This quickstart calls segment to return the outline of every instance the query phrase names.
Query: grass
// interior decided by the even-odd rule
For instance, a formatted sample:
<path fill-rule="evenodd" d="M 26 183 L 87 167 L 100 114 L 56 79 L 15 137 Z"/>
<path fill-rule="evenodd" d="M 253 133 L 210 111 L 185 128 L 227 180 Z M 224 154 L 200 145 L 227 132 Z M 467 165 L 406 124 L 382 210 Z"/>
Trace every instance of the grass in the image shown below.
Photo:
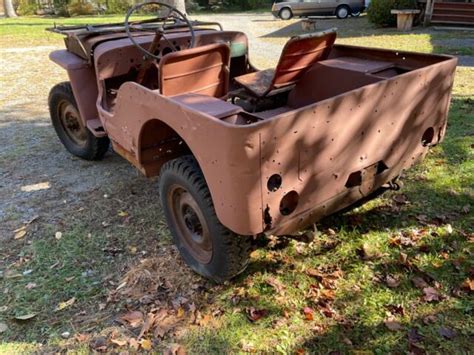
<path fill-rule="evenodd" d="M 126 310 L 140 309 L 147 313 L 153 307 L 131 296 L 121 296 L 116 291 L 126 273 L 154 254 L 158 260 L 168 260 L 170 266 L 158 268 L 152 275 L 154 280 L 166 279 L 174 285 L 183 280 L 204 290 L 186 295 L 190 303 L 194 301 L 206 322 L 187 322 L 179 331 L 153 343 L 156 350 L 165 349 L 170 343 L 179 342 L 191 353 L 225 353 L 244 352 L 299 353 L 361 352 L 368 353 L 470 353 L 474 326 L 472 293 L 463 288 L 464 280 L 473 278 L 474 261 L 473 254 L 474 140 L 474 68 L 461 67 L 457 70 L 447 134 L 444 142 L 430 151 L 424 162 L 407 172 L 403 179 L 405 185 L 402 191 L 389 193 L 352 211 L 327 218 L 319 223 L 315 241 L 309 244 L 281 238 L 252 253 L 252 263 L 245 273 L 228 284 L 217 286 L 195 277 L 169 250 L 170 237 L 153 195 L 152 185 L 138 179 L 135 186 L 112 186 L 90 193 L 87 206 L 63 206 L 69 212 L 48 222 L 33 222 L 29 237 L 18 241 L 10 240 L 0 246 L 0 322 L 8 324 L 8 330 L 0 335 L 0 353 L 50 352 L 68 349 L 85 353 L 89 351 L 88 342 L 78 335 L 85 334 L 92 337 L 107 333 L 109 328 L 121 329 L 114 320 Z M 441 40 L 465 38 L 465 33 L 429 32 L 402 35 L 390 29 L 374 30 L 363 21 L 358 21 L 359 27 L 343 29 L 339 42 L 427 52 L 473 55 L 472 48 L 447 44 Z M 42 30 L 56 21 L 69 24 L 102 22 L 104 18 L 47 19 L 32 17 L 0 21 L 0 48 L 61 44 L 56 35 L 47 34 Z M 429 302 L 423 299 L 423 291 L 412 283 L 417 276 L 425 279 L 441 296 L 439 301 Z M 254 322 L 249 321 L 247 312 L 251 307 L 265 311 L 263 317 Z M 177 290 L 154 302 L 171 303 L 185 293 Z M 392 316 L 398 323 L 398 330 L 391 330 L 384 324 Z M 284 43 L 285 37 L 271 36 L 261 41 Z M 399 284 L 393 288 L 387 285 L 387 276 L 395 278 Z M 314 277 L 307 274 L 310 269 L 318 269 L 324 277 Z M 22 321 L 14 317 L 34 313 L 33 319 Z M 274 60 L 259 56 L 259 62 L 272 64 Z M 72 299 L 73 303 L 58 311 L 59 305 Z M 312 308 L 312 317 L 304 316 L 305 307 Z M 443 328 L 455 331 L 455 336 L 447 335 Z M 327 275 L 336 270 L 340 272 L 334 279 Z M 120 21 L 122 17 L 106 17 L 111 21 Z M 136 336 L 137 331 L 127 331 L 128 336 Z M 57 231 L 63 232 L 61 238 L 54 237 Z M 139 285 L 147 285 L 145 277 Z M 279 21 L 275 26 L 286 26 Z"/>

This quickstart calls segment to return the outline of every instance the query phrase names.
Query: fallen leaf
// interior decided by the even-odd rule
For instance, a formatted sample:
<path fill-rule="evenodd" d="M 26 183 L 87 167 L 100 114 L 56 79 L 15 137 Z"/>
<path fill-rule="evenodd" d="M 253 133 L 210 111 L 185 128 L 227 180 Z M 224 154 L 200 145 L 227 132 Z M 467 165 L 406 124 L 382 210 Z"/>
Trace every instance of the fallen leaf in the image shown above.
<path fill-rule="evenodd" d="M 60 311 L 64 309 L 69 307 L 74 304 L 76 300 L 75 297 L 73 297 L 67 301 L 59 303 L 57 307 L 56 306 L 55 311 Z"/>
<path fill-rule="evenodd" d="M 384 321 L 385 326 L 390 330 L 393 331 L 398 331 L 402 329 L 403 329 L 403 327 L 401 323 L 393 318 L 388 318 L 388 319 Z"/>
<path fill-rule="evenodd" d="M 120 317 L 121 320 L 127 323 L 133 328 L 137 327 L 138 326 L 143 322 L 143 317 L 144 319 L 143 313 L 139 311 L 132 311 Z"/>
<path fill-rule="evenodd" d="M 22 227 L 14 231 L 15 232 L 14 237 L 15 240 L 18 240 L 23 238 L 27 234 L 26 227 Z"/>
<path fill-rule="evenodd" d="M 321 307 L 319 310 L 321 314 L 328 318 L 332 318 L 334 317 L 336 313 L 335 312 L 331 307 L 330 305 L 326 305 L 325 307 Z"/>
<path fill-rule="evenodd" d="M 434 315 L 429 315 L 423 318 L 423 323 L 426 325 L 434 323 L 437 321 L 437 317 Z"/>
<path fill-rule="evenodd" d="M 403 194 L 398 194 L 392 197 L 393 201 L 394 201 L 398 204 L 407 204 L 409 203 L 407 197 Z"/>
<path fill-rule="evenodd" d="M 37 287 L 37 284 L 32 282 L 29 283 L 24 287 L 29 290 L 33 289 Z"/>
<path fill-rule="evenodd" d="M 119 211 L 118 214 L 118 216 L 123 217 L 127 217 L 129 215 L 128 212 L 123 211 Z"/>
<path fill-rule="evenodd" d="M 323 275 L 319 270 L 313 268 L 309 268 L 305 270 L 307 275 L 315 278 L 319 280 L 317 281 L 321 281 L 324 277 L 324 273 Z"/>
<path fill-rule="evenodd" d="M 445 229 L 448 234 L 452 234 L 453 233 L 453 229 L 451 225 L 449 224 L 447 224 L 445 228 Z"/>
<path fill-rule="evenodd" d="M 140 345 L 140 343 L 134 338 L 130 338 L 129 341 L 129 346 L 133 349 L 138 350 L 138 349 Z"/>
<path fill-rule="evenodd" d="M 246 310 L 247 318 L 252 322 L 256 322 L 267 314 L 267 311 L 263 309 L 256 309 L 253 307 L 251 307 Z"/>
<path fill-rule="evenodd" d="M 399 286 L 400 284 L 400 280 L 390 275 L 387 275 L 386 278 L 386 282 L 387 286 L 391 288 L 395 288 Z"/>
<path fill-rule="evenodd" d="M 415 286 L 416 287 L 420 289 L 424 288 L 429 287 L 428 283 L 422 278 L 418 276 L 415 276 L 412 280 L 412 281 Z"/>
<path fill-rule="evenodd" d="M 124 339 L 118 339 L 112 338 L 110 341 L 120 347 L 122 347 L 128 344 L 128 341 Z"/>
<path fill-rule="evenodd" d="M 468 278 L 462 283 L 461 288 L 466 291 L 474 291 L 474 279 L 470 279 Z"/>
<path fill-rule="evenodd" d="M 142 339 L 140 342 L 141 347 L 145 350 L 148 351 L 150 351 L 152 348 L 152 342 L 150 340 L 146 339 Z"/>
<path fill-rule="evenodd" d="M 457 333 L 452 329 L 444 327 L 441 327 L 439 330 L 439 334 L 444 338 L 449 340 L 455 337 L 456 337 Z"/>
<path fill-rule="evenodd" d="M 185 314 L 185 311 L 183 307 L 179 307 L 177 311 L 177 316 L 178 318 L 182 318 Z"/>
<path fill-rule="evenodd" d="M 267 284 L 271 286 L 279 293 L 284 293 L 285 287 L 282 282 L 277 279 L 273 277 L 269 277 L 265 280 Z"/>
<path fill-rule="evenodd" d="M 347 345 L 351 346 L 353 345 L 352 341 L 348 338 L 344 336 L 343 338 L 343 342 Z"/>
<path fill-rule="evenodd" d="M 105 352 L 107 349 L 107 339 L 104 337 L 102 337 L 92 338 L 89 344 L 92 349 L 99 352 Z"/>
<path fill-rule="evenodd" d="M 310 307 L 306 307 L 303 309 L 303 313 L 304 315 L 306 320 L 308 321 L 312 321 L 314 319 L 313 316 L 314 311 Z"/>
<path fill-rule="evenodd" d="M 402 316 L 405 314 L 403 305 L 399 305 L 400 304 L 396 305 L 390 305 L 386 306 L 389 311 L 393 314 L 398 314 Z"/>
<path fill-rule="evenodd" d="M 143 337 L 150 329 L 153 324 L 154 324 L 155 318 L 155 314 L 150 312 L 147 316 L 145 320 L 142 328 L 138 337 L 139 339 Z"/>
<path fill-rule="evenodd" d="M 0 323 L 0 334 L 8 330 L 8 327 L 5 323 L 1 322 Z"/>
<path fill-rule="evenodd" d="M 256 351 L 255 347 L 253 343 L 245 342 L 246 341 L 241 341 L 241 347 L 242 351 L 249 353 L 252 353 Z"/>
<path fill-rule="evenodd" d="M 184 347 L 179 344 L 172 344 L 170 347 L 163 352 L 163 355 L 186 355 L 186 351 L 185 351 Z"/>
<path fill-rule="evenodd" d="M 356 250 L 357 253 L 361 259 L 368 261 L 376 259 L 381 257 L 381 255 L 379 251 L 374 248 L 375 247 L 369 244 L 370 243 L 365 242 L 360 248 Z"/>
<path fill-rule="evenodd" d="M 424 294 L 423 299 L 427 302 L 438 301 L 440 300 L 440 296 L 438 292 L 435 288 L 431 287 L 427 287 L 422 289 Z"/>
<path fill-rule="evenodd" d="M 28 314 L 27 314 L 19 316 L 15 316 L 15 319 L 20 320 L 28 320 L 33 318 L 37 316 L 37 314 L 35 313 L 30 313 Z"/>

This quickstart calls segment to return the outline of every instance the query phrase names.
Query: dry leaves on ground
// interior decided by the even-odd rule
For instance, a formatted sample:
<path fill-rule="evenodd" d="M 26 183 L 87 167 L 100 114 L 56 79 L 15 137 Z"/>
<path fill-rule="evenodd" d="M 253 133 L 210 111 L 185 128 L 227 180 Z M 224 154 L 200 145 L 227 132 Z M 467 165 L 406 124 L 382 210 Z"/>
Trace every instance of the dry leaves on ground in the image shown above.
<path fill-rule="evenodd" d="M 423 299 L 427 302 L 432 302 L 439 301 L 440 299 L 440 295 L 438 291 L 435 288 L 431 287 L 425 287 L 427 288 L 423 288 L 423 294 L 424 292 Z"/>
<path fill-rule="evenodd" d="M 390 317 L 384 321 L 385 326 L 390 330 L 393 331 L 398 331 L 403 329 L 403 327 L 401 323 L 399 321 L 392 317 Z"/>
<path fill-rule="evenodd" d="M 253 307 L 249 307 L 251 308 L 246 309 L 246 313 L 247 317 L 251 322 L 255 322 L 267 315 L 267 311 L 263 309 L 257 309 Z"/>

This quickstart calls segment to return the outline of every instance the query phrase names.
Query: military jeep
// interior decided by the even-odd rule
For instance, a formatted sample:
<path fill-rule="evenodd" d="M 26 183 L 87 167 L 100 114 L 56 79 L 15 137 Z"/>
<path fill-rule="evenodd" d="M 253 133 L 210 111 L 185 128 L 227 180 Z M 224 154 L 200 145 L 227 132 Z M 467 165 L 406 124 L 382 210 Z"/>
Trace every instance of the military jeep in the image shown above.
<path fill-rule="evenodd" d="M 217 23 L 193 21 L 176 9 L 160 2 L 148 2 L 131 7 L 123 23 L 76 26 L 56 26 L 49 30 L 65 35 L 66 49 L 52 52 L 49 58 L 67 71 L 70 81 L 56 85 L 50 92 L 49 105 L 53 125 L 61 141 L 69 152 L 84 159 L 99 160 L 107 153 L 110 143 L 115 152 L 125 158 L 147 177 L 159 176 L 159 196 L 173 238 L 185 261 L 197 272 L 216 281 L 224 281 L 242 272 L 247 266 L 253 240 L 262 235 L 294 235 L 327 215 L 374 197 L 391 188 L 397 188 L 397 179 L 402 171 L 423 159 L 430 147 L 441 142 L 445 134 L 456 60 L 450 56 L 421 54 L 336 44 L 337 33 L 335 29 L 290 38 L 284 47 L 276 67 L 260 71 L 251 64 L 247 37 L 243 32 L 225 30 Z"/>

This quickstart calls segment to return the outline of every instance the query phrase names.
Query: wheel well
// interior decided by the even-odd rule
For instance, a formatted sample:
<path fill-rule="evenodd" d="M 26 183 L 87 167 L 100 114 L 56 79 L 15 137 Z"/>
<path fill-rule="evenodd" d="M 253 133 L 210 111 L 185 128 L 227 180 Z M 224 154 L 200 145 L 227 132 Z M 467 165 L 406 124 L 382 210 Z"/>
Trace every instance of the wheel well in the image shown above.
<path fill-rule="evenodd" d="M 148 177 L 158 175 L 162 165 L 171 160 L 183 155 L 190 154 L 191 152 L 188 146 L 182 137 L 171 127 L 159 119 L 151 119 L 145 123 L 141 129 L 138 141 L 138 163 Z"/>

